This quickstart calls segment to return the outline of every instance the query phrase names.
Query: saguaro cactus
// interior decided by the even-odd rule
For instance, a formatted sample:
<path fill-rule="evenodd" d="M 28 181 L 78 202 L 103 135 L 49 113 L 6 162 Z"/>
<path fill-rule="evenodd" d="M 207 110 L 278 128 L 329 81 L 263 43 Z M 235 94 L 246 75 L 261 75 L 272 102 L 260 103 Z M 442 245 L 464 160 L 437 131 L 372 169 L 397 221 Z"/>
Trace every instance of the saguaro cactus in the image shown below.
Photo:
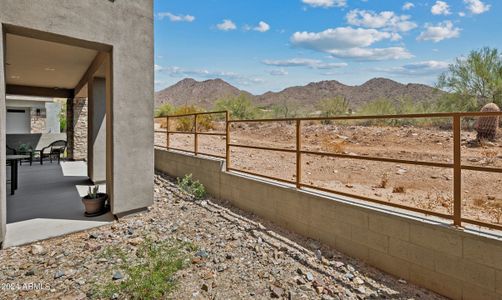
<path fill-rule="evenodd" d="M 499 123 L 499 116 L 480 116 L 476 124 L 477 138 L 479 140 L 487 139 L 488 140 L 495 140 Z M 498 106 L 494 103 L 487 103 L 481 110 L 481 112 L 499 112 L 500 110 Z"/>

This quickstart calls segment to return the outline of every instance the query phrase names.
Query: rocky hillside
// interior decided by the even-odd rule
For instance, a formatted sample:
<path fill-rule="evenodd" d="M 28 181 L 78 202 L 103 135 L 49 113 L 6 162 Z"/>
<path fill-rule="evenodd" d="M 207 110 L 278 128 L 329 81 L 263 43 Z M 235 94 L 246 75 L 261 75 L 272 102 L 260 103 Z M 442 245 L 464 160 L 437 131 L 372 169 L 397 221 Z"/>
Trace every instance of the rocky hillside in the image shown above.
<path fill-rule="evenodd" d="M 242 91 L 220 79 L 215 79 L 203 81 L 200 82 L 190 78 L 186 78 L 171 86 L 155 94 L 155 105 L 158 106 L 166 102 L 176 105 L 174 106 L 187 105 L 195 105 L 209 109 L 213 108 L 213 104 L 216 100 L 227 97 L 236 96 L 243 92 L 252 95 L 244 91 Z"/>
<path fill-rule="evenodd" d="M 200 82 L 193 79 L 184 79 L 176 84 L 156 93 L 156 106 L 166 102 L 176 105 L 194 104 L 208 109 L 212 108 L 215 100 L 244 93 L 248 94 L 258 106 L 266 107 L 276 103 L 296 103 L 307 109 L 313 109 L 320 99 L 342 96 L 349 100 L 351 107 L 355 109 L 368 102 L 380 98 L 388 98 L 396 101 L 403 98 L 408 98 L 416 102 L 428 101 L 437 99 L 442 93 L 432 87 L 421 84 L 402 84 L 392 80 L 383 78 L 374 78 L 358 86 L 349 86 L 334 80 L 315 82 L 302 86 L 289 87 L 279 92 L 270 92 L 260 95 L 252 95 L 245 91 L 240 90 L 220 79 L 208 80 Z"/>
<path fill-rule="evenodd" d="M 298 103 L 305 107 L 314 107 L 317 102 L 321 99 L 339 96 L 345 97 L 349 101 L 351 108 L 356 108 L 366 103 L 379 98 L 385 98 L 393 100 L 398 100 L 404 98 L 408 98 L 416 102 L 428 101 L 437 99 L 443 93 L 429 86 L 421 84 L 402 84 L 389 79 L 381 78 L 374 78 L 359 86 L 351 86 L 345 85 L 335 80 L 310 83 L 305 86 L 301 86 L 291 87 L 277 93 L 269 92 L 255 98 L 258 105 L 265 106 L 286 101 L 293 103 Z"/>

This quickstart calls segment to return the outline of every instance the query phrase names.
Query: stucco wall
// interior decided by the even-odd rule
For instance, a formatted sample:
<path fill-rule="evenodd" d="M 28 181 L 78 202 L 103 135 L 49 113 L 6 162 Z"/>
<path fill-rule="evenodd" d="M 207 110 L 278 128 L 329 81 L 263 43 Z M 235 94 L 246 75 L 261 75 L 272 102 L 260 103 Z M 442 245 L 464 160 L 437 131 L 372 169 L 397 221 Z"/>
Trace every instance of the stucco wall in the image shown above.
<path fill-rule="evenodd" d="M 153 0 L 122 1 L 96 0 L 77 1 L 69 0 L 1 0 L 0 5 L 0 22 L 12 25 L 112 46 L 112 69 L 113 113 L 111 122 L 113 126 L 112 149 L 113 162 L 112 167 L 113 180 L 109 187 L 113 194 L 113 213 L 116 214 L 148 206 L 153 203 L 153 88 L 154 84 L 153 73 Z M 5 100 L 3 90 L 4 81 L 2 76 L 1 83 L 0 104 Z M 0 179 L 4 185 L 4 175 Z M 1 198 L 6 194 L 3 190 Z"/>
<path fill-rule="evenodd" d="M 402 215 L 379 209 L 371 208 L 363 204 L 343 198 L 336 198 L 325 195 L 300 191 L 295 188 L 222 171 L 223 161 L 207 159 L 155 149 L 155 169 L 178 177 L 191 173 L 204 184 L 212 195 L 230 201 L 237 207 L 249 211 L 305 236 L 317 239 L 348 255 L 362 260 L 384 271 L 454 299 L 502 299 L 502 240 L 466 232 L 415 217 Z"/>

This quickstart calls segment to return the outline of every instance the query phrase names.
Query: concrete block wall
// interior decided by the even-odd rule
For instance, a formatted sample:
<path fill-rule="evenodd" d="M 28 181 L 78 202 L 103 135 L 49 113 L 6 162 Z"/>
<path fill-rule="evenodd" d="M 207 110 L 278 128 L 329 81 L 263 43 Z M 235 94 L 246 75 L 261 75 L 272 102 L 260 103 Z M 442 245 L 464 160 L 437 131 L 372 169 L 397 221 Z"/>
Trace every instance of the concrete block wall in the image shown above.
<path fill-rule="evenodd" d="M 275 223 L 305 236 L 317 239 L 350 256 L 360 259 L 377 268 L 453 299 L 491 299 L 502 300 L 502 239 L 496 236 L 490 237 L 457 229 L 434 222 L 369 207 L 340 198 L 298 190 L 296 188 L 223 171 L 223 161 L 208 159 L 157 149 L 155 153 L 155 169 L 179 177 L 189 173 L 202 182 L 213 196 L 231 201 L 235 206 L 254 213 Z"/>

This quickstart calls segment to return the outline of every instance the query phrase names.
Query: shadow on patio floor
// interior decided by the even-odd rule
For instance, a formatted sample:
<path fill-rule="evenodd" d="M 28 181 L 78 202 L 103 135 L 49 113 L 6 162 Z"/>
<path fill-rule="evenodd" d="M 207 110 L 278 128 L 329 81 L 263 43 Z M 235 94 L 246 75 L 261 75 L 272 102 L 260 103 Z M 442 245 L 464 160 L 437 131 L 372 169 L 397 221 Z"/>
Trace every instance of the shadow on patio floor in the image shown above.
<path fill-rule="evenodd" d="M 92 183 L 87 176 L 87 166 L 85 162 L 64 162 L 60 164 L 47 162 L 42 165 L 35 163 L 31 166 L 27 164 L 19 167 L 19 180 L 18 189 L 14 196 L 7 195 L 7 234 L 4 247 L 17 245 L 82 230 L 109 223 L 115 218 L 110 213 L 94 218 L 88 218 L 84 216 L 84 207 L 80 198 L 87 193 L 87 189 Z M 99 190 L 104 191 L 105 186 L 101 186 Z"/>

